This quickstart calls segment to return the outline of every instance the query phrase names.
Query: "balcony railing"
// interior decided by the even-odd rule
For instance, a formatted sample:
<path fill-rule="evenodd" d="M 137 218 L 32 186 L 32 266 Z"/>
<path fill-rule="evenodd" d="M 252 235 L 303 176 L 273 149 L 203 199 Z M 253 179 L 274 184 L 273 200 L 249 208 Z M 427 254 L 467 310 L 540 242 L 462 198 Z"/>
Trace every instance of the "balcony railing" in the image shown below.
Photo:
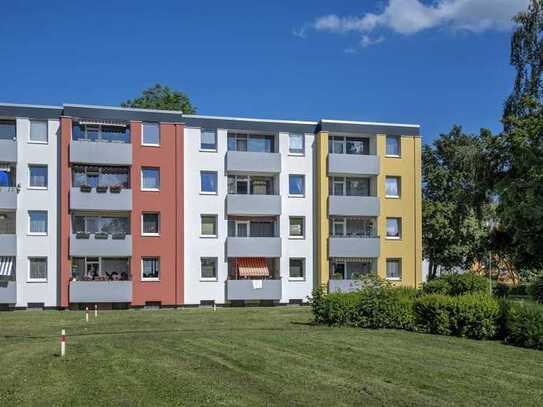
<path fill-rule="evenodd" d="M 7 305 L 5 304 L 11 305 L 16 304 L 17 300 L 17 290 L 16 281 L 8 280 L 0 280 L 0 304 Z"/>
<path fill-rule="evenodd" d="M 281 299 L 282 283 L 281 279 L 271 279 L 267 280 L 226 280 L 226 295 L 228 301 L 259 300 L 273 300 L 277 301 Z"/>
<path fill-rule="evenodd" d="M 116 142 L 100 142 L 84 140 L 72 140 L 70 144 L 70 162 L 75 163 L 101 164 L 130 165 L 132 164 L 132 144 L 126 143 L 120 141 Z"/>
<path fill-rule="evenodd" d="M 379 161 L 379 157 L 374 155 L 343 154 L 328 154 L 328 174 L 338 176 L 345 175 L 343 176 L 352 175 L 378 175 L 380 170 Z"/>
<path fill-rule="evenodd" d="M 75 210 L 95 210 L 128 211 L 132 210 L 132 191 L 129 189 L 112 189 L 113 187 L 106 188 L 100 192 L 100 187 L 85 189 L 85 187 L 79 188 L 72 187 L 70 193 L 70 209 Z"/>
<path fill-rule="evenodd" d="M 227 257 L 231 258 L 240 257 L 257 257 L 276 258 L 281 257 L 281 237 L 228 237 L 226 242 L 227 250 Z"/>
<path fill-rule="evenodd" d="M 281 214 L 281 197 L 278 195 L 261 195 L 239 194 L 228 194 L 226 200 L 226 207 L 227 215 L 252 216 L 277 216 Z"/>
<path fill-rule="evenodd" d="M 380 210 L 380 203 L 378 197 L 368 196 L 341 196 L 333 195 L 329 197 L 329 216 L 359 216 L 374 217 L 379 216 Z"/>
<path fill-rule="evenodd" d="M 336 279 L 329 280 L 328 288 L 330 293 L 343 292 L 347 293 L 352 292 L 359 290 L 362 286 L 362 282 L 359 280 Z"/>
<path fill-rule="evenodd" d="M 132 281 L 71 281 L 69 288 L 69 297 L 71 303 L 128 303 L 132 301 Z"/>
<path fill-rule="evenodd" d="M 329 239 L 329 257 L 362 257 L 377 258 L 380 254 L 380 239 L 377 237 L 367 237 L 353 236 L 347 237 L 343 236 L 341 237 L 331 236 Z"/>
<path fill-rule="evenodd" d="M 77 257 L 130 257 L 132 254 L 132 235 L 125 235 L 121 233 L 117 234 L 104 234 L 100 233 L 94 234 L 78 233 L 70 235 L 70 256 Z"/>
<path fill-rule="evenodd" d="M 17 256 L 17 237 L 15 233 L 11 234 L 0 234 L 0 257 L 5 256 Z"/>
<path fill-rule="evenodd" d="M 0 186 L 0 209 L 17 209 L 17 187 L 8 187 Z"/>
<path fill-rule="evenodd" d="M 17 144 L 16 140 L 12 140 L 0 139 L 0 162 L 17 162 Z"/>
<path fill-rule="evenodd" d="M 281 155 L 277 153 L 258 152 L 236 151 L 228 151 L 226 155 L 226 170 L 230 173 L 238 173 L 245 174 L 249 173 L 256 174 L 277 174 L 281 172 Z"/>

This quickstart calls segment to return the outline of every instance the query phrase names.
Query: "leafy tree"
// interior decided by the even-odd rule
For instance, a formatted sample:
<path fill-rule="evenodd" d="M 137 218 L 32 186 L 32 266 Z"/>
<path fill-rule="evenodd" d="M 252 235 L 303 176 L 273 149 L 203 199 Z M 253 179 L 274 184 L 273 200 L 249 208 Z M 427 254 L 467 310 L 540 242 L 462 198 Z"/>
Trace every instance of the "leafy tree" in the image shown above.
<path fill-rule="evenodd" d="M 431 144 L 424 146 L 422 155 L 423 169 L 423 251 L 430 264 L 429 278 L 435 277 L 439 266 L 449 270 L 455 267 L 468 268 L 476 260 L 481 258 L 488 243 L 488 229 L 485 224 L 490 215 L 490 198 L 488 191 L 487 177 L 492 172 L 485 141 L 491 138 L 490 132 L 483 130 L 480 137 L 464 134 L 461 128 L 456 126 L 448 134 L 442 135 Z"/>
<path fill-rule="evenodd" d="M 188 96 L 184 93 L 180 91 L 171 90 L 168 86 L 157 84 L 152 87 L 147 89 L 142 92 L 142 96 L 126 101 L 121 104 L 122 107 L 127 107 L 148 109 L 171 110 L 181 111 L 186 114 L 192 114 L 196 113 L 196 109 L 192 104 Z"/>

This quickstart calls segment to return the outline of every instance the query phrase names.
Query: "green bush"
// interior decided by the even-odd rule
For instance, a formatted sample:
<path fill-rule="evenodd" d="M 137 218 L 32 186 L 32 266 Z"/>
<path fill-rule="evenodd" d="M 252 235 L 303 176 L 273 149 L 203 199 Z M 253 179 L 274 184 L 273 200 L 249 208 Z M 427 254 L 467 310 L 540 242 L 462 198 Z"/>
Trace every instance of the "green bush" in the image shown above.
<path fill-rule="evenodd" d="M 489 281 L 484 277 L 471 273 L 466 273 L 462 274 L 454 274 L 442 276 L 424 283 L 422 289 L 424 294 L 438 294 L 456 296 L 467 294 L 488 293 L 489 289 Z"/>
<path fill-rule="evenodd" d="M 540 276 L 539 278 L 534 281 L 533 282 L 530 286 L 530 293 L 534 300 L 541 304 L 543 304 L 543 276 Z"/>
<path fill-rule="evenodd" d="M 506 297 L 516 296 L 520 297 L 529 295 L 529 286 L 526 284 L 521 284 L 517 286 L 512 286 L 504 284 L 497 284 L 494 288 L 494 294 L 499 297 L 508 298 Z"/>
<path fill-rule="evenodd" d="M 515 302 L 509 301 L 504 305 L 503 326 L 504 341 L 508 344 L 528 348 L 543 350 L 543 306 L 538 304 L 519 302 Z"/>
<path fill-rule="evenodd" d="M 467 337 L 476 339 L 493 338 L 497 335 L 500 312 L 500 307 L 498 301 L 491 297 L 484 294 L 469 294 L 452 297 L 440 294 L 432 294 L 417 298 L 415 305 L 415 323 L 417 330 L 435 334 Z"/>

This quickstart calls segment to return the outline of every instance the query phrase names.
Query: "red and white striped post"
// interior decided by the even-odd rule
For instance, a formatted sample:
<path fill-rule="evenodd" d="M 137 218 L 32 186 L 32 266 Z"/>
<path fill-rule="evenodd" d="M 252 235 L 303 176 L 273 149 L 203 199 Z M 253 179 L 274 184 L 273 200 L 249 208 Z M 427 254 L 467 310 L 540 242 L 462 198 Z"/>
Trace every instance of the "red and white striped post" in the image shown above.
<path fill-rule="evenodd" d="M 98 307 L 96 303 L 94 309 L 94 315 L 96 319 L 98 315 Z"/>
<path fill-rule="evenodd" d="M 66 348 L 66 338 L 65 329 L 62 329 L 61 332 L 60 343 L 61 341 L 61 357 L 63 357 L 65 356 Z"/>
<path fill-rule="evenodd" d="M 87 305 L 85 308 L 85 318 L 86 322 L 89 322 L 89 309 Z"/>

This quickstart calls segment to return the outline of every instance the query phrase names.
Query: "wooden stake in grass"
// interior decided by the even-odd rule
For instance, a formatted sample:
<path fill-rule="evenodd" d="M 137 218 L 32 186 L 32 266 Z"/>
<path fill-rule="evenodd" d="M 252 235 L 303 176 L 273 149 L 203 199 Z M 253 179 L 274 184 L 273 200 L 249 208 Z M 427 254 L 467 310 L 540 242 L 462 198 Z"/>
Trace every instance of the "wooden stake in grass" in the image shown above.
<path fill-rule="evenodd" d="M 94 309 L 95 307 L 94 315 L 96 319 L 98 315 L 98 307 L 96 303 Z"/>
<path fill-rule="evenodd" d="M 61 341 L 61 357 L 63 357 L 65 356 L 66 346 L 66 338 L 65 329 L 62 329 L 61 332 L 60 343 Z"/>
<path fill-rule="evenodd" d="M 85 308 L 85 316 L 86 322 L 89 322 L 89 310 L 87 305 Z"/>
<path fill-rule="evenodd" d="M 213 310 L 215 313 L 216 309 L 216 303 L 213 303 Z"/>

